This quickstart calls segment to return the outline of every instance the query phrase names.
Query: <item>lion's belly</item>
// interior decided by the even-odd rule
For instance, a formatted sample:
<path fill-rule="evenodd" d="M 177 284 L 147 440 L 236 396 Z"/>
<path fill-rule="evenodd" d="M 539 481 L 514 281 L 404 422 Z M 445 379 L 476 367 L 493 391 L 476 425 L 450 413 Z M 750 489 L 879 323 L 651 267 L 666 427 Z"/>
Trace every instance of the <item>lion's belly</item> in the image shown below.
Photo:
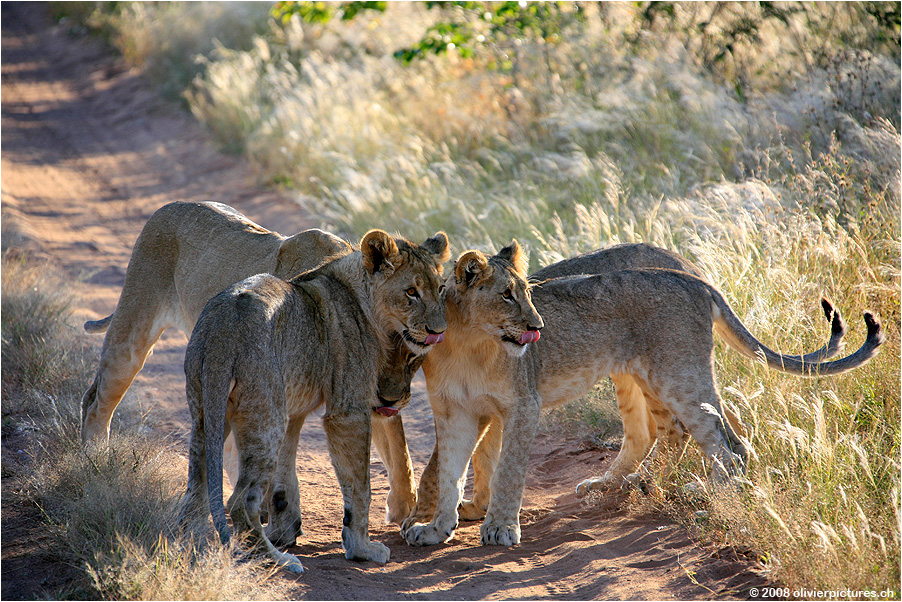
<path fill-rule="evenodd" d="M 304 382 L 290 382 L 286 384 L 286 413 L 289 418 L 296 418 L 308 415 L 317 409 L 325 403 L 325 399 L 321 392 L 314 387 Z"/>
<path fill-rule="evenodd" d="M 539 388 L 542 400 L 543 407 L 553 407 L 577 399 L 590 391 L 599 380 L 607 376 L 607 372 L 600 369 L 596 366 L 582 366 L 584 367 L 567 370 L 555 370 L 554 373 L 545 375 L 541 380 Z"/>
<path fill-rule="evenodd" d="M 587 394 L 601 380 L 614 373 L 628 373 L 643 377 L 647 374 L 639 358 L 628 361 L 616 361 L 601 353 L 591 353 L 581 357 L 571 356 L 563 360 L 547 362 L 539 377 L 538 387 L 542 400 L 543 407 L 553 407 L 579 398 Z"/>

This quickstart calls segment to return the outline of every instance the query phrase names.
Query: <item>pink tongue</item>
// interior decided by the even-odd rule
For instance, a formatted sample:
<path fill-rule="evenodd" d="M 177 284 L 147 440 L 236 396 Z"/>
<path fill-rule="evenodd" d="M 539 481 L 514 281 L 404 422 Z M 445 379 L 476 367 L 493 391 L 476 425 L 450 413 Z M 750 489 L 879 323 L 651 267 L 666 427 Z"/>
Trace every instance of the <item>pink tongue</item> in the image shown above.
<path fill-rule="evenodd" d="M 398 414 L 399 410 L 395 408 L 391 407 L 384 406 L 375 409 L 375 411 L 386 417 L 390 417 Z"/>
<path fill-rule="evenodd" d="M 424 342 L 427 346 L 428 345 L 439 343 L 443 341 L 444 337 L 443 333 L 439 334 L 428 334 Z"/>
<path fill-rule="evenodd" d="M 530 330 L 523 333 L 519 341 L 519 344 L 524 345 L 537 341 L 540 337 L 540 333 L 537 331 Z"/>

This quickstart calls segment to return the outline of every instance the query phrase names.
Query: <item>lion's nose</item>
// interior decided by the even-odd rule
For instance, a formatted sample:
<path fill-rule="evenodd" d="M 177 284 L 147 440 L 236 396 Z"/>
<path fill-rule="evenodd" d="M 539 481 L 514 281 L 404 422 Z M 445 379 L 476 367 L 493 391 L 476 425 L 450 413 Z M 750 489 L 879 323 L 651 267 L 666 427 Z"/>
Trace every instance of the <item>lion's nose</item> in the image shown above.
<path fill-rule="evenodd" d="M 400 401 L 400 398 L 393 400 L 389 400 L 384 397 L 380 395 L 376 395 L 381 407 L 391 407 L 399 401 Z"/>

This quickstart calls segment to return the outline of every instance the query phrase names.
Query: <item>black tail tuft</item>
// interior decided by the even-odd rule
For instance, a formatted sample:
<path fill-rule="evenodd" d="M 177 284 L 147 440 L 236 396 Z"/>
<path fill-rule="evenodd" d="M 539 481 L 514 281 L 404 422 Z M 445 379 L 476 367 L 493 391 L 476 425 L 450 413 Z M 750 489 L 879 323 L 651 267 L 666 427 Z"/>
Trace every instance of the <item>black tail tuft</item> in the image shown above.
<path fill-rule="evenodd" d="M 882 329 L 880 322 L 870 311 L 864 311 L 864 317 L 867 327 L 867 342 L 876 347 L 885 342 L 885 334 Z"/>
<path fill-rule="evenodd" d="M 845 335 L 847 327 L 840 313 L 826 298 L 821 298 L 821 305 L 826 318 L 831 324 L 831 332 L 834 337 L 837 336 L 841 337 Z"/>

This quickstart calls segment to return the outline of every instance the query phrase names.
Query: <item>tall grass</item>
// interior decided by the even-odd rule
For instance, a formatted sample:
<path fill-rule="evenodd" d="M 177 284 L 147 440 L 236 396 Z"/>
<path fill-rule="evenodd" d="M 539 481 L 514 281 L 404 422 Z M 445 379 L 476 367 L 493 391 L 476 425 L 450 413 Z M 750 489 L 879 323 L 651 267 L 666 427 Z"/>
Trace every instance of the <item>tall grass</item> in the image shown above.
<path fill-rule="evenodd" d="M 184 486 L 187 463 L 159 436 L 137 435 L 132 427 L 109 442 L 84 447 L 79 438 L 80 400 L 91 379 L 97 351 L 79 343 L 72 323 L 70 289 L 48 265 L 36 263 L 12 247 L 4 254 L 2 269 L 2 377 L 4 433 L 8 427 L 27 434 L 30 465 L 4 463 L 4 478 L 15 477 L 23 484 L 13 490 L 4 485 L 4 495 L 20 496 L 22 502 L 38 506 L 46 527 L 60 542 L 53 555 L 58 561 L 84 568 L 83 583 L 68 585 L 66 592 L 106 599 L 254 599 L 284 597 L 286 593 L 268 579 L 275 571 L 258 560 L 241 558 L 236 549 L 208 543 L 212 531 L 207 524 L 184 530 L 174 523 Z"/>
<path fill-rule="evenodd" d="M 780 582 L 812 588 L 886 589 L 899 587 L 900 311 L 900 54 L 897 6 L 891 3 L 606 3 L 588 6 L 585 20 L 573 19 L 556 44 L 532 38 L 501 40 L 466 60 L 452 53 L 402 66 L 390 54 L 418 40 L 432 22 L 457 17 L 415 5 L 391 6 L 385 14 L 367 13 L 352 21 L 312 25 L 292 20 L 241 47 L 224 44 L 208 55 L 185 94 L 192 111 L 226 148 L 246 154 L 263 181 L 287 188 L 330 229 L 352 237 L 375 225 L 418 238 L 444 228 L 457 250 L 472 247 L 493 251 L 515 237 L 531 251 L 531 267 L 613 243 L 643 240 L 676 250 L 699 262 L 755 334 L 773 347 L 795 353 L 821 346 L 825 335 L 816 300 L 824 291 L 850 321 L 849 349 L 863 339 L 862 310 L 877 311 L 889 337 L 880 355 L 866 367 L 836 378 L 803 379 L 776 374 L 727 350 L 718 351 L 716 367 L 726 402 L 736 407 L 750 425 L 754 455 L 748 491 L 729 497 L 687 494 L 683 486 L 704 472 L 700 458 L 691 455 L 673 481 L 659 484 L 660 496 L 644 500 L 683 517 L 696 504 L 709 511 L 708 536 L 754 550 Z M 129 36 L 123 21 L 116 35 Z"/>
<path fill-rule="evenodd" d="M 71 324 L 67 323 L 71 314 L 71 298 L 59 277 L 45 266 L 29 261 L 27 256 L 18 254 L 15 249 L 8 249 L 3 254 L 2 285 L 2 409 L 4 418 L 27 421 L 36 420 L 63 428 L 67 437 L 73 437 L 71 427 L 77 429 L 79 418 L 79 406 L 68 402 L 81 396 L 91 375 L 91 355 L 87 348 L 78 344 Z"/>

